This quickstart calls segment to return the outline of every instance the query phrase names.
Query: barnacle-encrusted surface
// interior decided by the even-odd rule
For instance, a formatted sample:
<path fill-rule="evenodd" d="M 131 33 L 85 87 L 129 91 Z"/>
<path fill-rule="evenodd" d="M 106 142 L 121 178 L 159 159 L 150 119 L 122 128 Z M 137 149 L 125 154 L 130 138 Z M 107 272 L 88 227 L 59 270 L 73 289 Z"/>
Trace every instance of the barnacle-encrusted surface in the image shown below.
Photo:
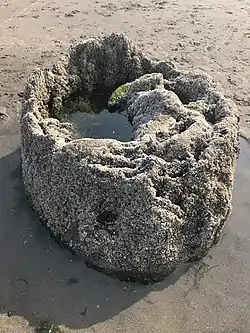
<path fill-rule="evenodd" d="M 22 145 L 22 170 L 26 192 L 34 209 L 48 228 L 73 250 L 84 256 L 88 264 L 110 274 L 115 274 L 121 278 L 139 280 L 144 282 L 157 281 L 165 277 L 180 263 L 198 259 L 205 255 L 217 240 L 231 211 L 232 190 L 238 147 L 238 116 L 234 103 L 224 97 L 218 85 L 206 73 L 177 70 L 173 64 L 167 61 L 150 60 L 138 51 L 124 35 L 113 35 L 87 40 L 73 46 L 68 55 L 50 70 L 36 70 L 29 79 L 25 91 L 21 123 Z M 127 116 L 133 127 L 133 136 L 130 142 L 121 142 L 110 139 L 96 139 L 84 138 L 75 140 L 71 125 L 57 120 L 64 109 L 64 103 L 73 96 L 89 96 L 97 90 L 111 93 L 123 84 L 127 84 L 121 95 L 111 100 L 112 107 Z"/>

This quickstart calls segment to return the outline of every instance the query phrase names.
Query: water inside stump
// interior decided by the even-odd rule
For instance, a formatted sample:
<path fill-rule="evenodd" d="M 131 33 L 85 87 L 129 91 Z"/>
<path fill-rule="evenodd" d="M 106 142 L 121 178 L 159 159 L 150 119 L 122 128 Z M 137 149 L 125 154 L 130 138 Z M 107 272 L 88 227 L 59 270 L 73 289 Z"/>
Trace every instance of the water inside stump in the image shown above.
<path fill-rule="evenodd" d="M 121 141 L 130 141 L 132 137 L 132 127 L 128 120 L 124 115 L 117 113 L 111 113 L 106 109 L 102 109 L 101 112 L 97 113 L 82 112 L 78 111 L 73 113 L 67 114 L 64 120 L 72 124 L 76 130 L 76 134 L 80 137 L 100 139 L 101 138 L 106 138 L 115 139 Z"/>

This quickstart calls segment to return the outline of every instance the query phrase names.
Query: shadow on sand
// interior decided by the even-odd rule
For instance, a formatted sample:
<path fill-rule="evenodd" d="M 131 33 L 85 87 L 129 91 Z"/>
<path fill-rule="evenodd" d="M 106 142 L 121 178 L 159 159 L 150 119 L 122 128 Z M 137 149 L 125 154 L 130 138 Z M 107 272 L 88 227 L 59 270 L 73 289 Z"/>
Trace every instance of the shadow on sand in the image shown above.
<path fill-rule="evenodd" d="M 210 271 L 211 267 L 202 261 L 179 269 L 163 282 L 147 286 L 122 282 L 111 278 L 86 267 L 83 259 L 73 255 L 66 249 L 61 248 L 42 225 L 26 201 L 21 177 L 20 162 L 20 150 L 14 152 L 0 159 L 0 225 L 1 229 L 0 238 L 0 312 L 23 316 L 29 320 L 30 324 L 36 326 L 39 321 L 46 320 L 56 325 L 64 325 L 71 328 L 85 328 L 113 317 L 141 299 L 150 305 L 152 301 L 147 295 L 152 291 L 162 290 L 176 283 L 180 276 L 186 274 L 189 280 L 194 282 L 191 288 L 195 288 L 197 281 Z M 249 176 L 250 152 L 249 145 L 242 139 L 241 146 L 241 154 L 237 164 L 234 194 L 234 209 L 226 230 L 229 232 L 219 247 L 228 255 L 236 246 L 242 248 L 245 243 L 244 239 L 237 245 L 236 231 L 244 230 L 244 234 L 248 231 L 249 191 Z M 218 263 L 225 260 L 224 253 L 221 257 L 217 252 L 216 256 Z M 231 261 L 236 273 L 238 268 L 236 261 Z M 185 287 L 187 296 L 189 291 Z"/>
<path fill-rule="evenodd" d="M 50 235 L 46 228 L 41 225 L 39 220 L 29 206 L 25 196 L 21 177 L 20 160 L 20 151 L 17 150 L 11 154 L 0 159 L 0 209 L 1 215 L 0 224 L 1 228 L 0 243 L 0 312 L 24 316 L 33 325 L 42 320 L 47 320 L 56 325 L 63 325 L 73 328 L 84 328 L 106 320 L 116 315 L 142 298 L 148 303 L 147 294 L 153 290 L 161 290 L 176 282 L 179 277 L 186 271 L 187 266 L 179 269 L 167 279 L 160 283 L 146 286 L 137 284 L 131 284 L 113 279 L 86 267 L 83 259 L 73 255 L 69 250 L 61 248 Z"/>

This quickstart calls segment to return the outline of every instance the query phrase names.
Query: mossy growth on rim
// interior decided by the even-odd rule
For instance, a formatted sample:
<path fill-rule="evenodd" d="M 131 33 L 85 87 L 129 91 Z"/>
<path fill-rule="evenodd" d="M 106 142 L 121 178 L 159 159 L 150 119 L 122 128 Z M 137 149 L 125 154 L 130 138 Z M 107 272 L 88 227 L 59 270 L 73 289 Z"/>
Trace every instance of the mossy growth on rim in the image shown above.
<path fill-rule="evenodd" d="M 118 104 L 125 95 L 127 92 L 129 88 L 130 84 L 127 83 L 120 86 L 115 90 L 114 90 L 109 99 L 108 104 L 109 107 L 112 107 Z"/>

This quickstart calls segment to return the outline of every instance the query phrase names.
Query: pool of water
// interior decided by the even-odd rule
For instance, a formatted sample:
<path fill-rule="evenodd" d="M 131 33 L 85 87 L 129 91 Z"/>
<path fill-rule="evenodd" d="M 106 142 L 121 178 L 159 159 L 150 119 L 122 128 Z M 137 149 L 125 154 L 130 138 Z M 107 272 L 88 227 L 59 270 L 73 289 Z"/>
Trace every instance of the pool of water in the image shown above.
<path fill-rule="evenodd" d="M 107 109 L 103 109 L 100 113 L 75 112 L 67 115 L 64 120 L 72 124 L 76 130 L 77 137 L 100 138 L 106 138 L 115 139 L 121 141 L 130 141 L 132 137 L 132 127 L 127 118 L 121 114 L 117 113 L 110 113 Z"/>

